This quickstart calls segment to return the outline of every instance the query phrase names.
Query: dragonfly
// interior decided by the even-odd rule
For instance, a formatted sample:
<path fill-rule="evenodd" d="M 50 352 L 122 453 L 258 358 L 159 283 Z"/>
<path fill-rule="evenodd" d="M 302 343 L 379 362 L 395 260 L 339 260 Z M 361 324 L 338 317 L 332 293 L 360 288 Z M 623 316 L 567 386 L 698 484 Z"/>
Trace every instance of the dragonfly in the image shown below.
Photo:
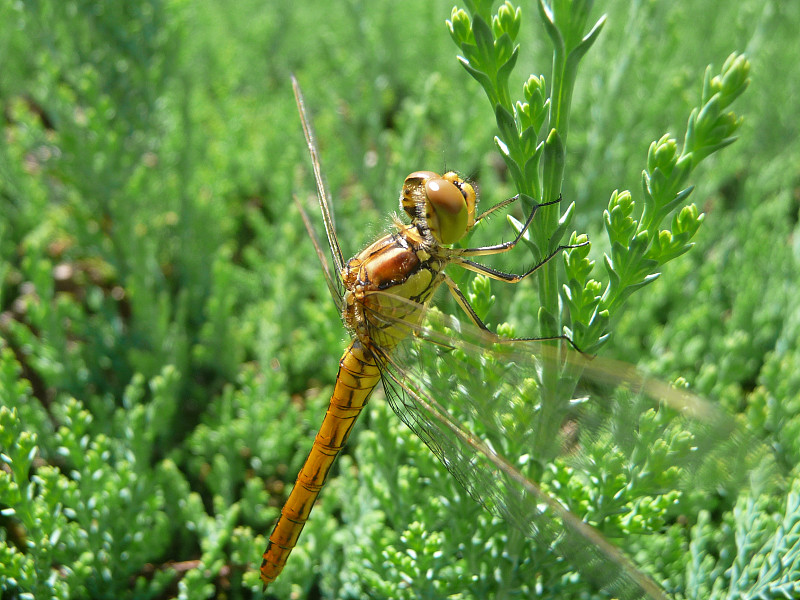
<path fill-rule="evenodd" d="M 618 456 L 626 461 L 625 473 L 642 481 L 656 472 L 674 474 L 672 485 L 689 491 L 738 485 L 752 464 L 751 445 L 730 418 L 711 404 L 686 391 L 647 377 L 628 365 L 584 355 L 565 334 L 555 338 L 507 339 L 489 331 L 445 268 L 455 266 L 509 283 L 519 283 L 571 245 L 560 245 L 523 274 L 506 273 L 472 259 L 511 251 L 523 237 L 540 206 L 554 202 L 535 204 L 515 237 L 508 242 L 473 248 L 453 248 L 477 223 L 519 199 L 517 195 L 476 215 L 477 195 L 473 186 L 454 172 L 416 171 L 404 180 L 399 203 L 409 222 L 394 217 L 394 229 L 346 262 L 340 248 L 315 138 L 300 86 L 293 75 L 293 89 L 310 157 L 330 260 L 302 204 L 295 198 L 329 289 L 352 340 L 342 355 L 330 404 L 305 463 L 273 529 L 262 558 L 260 573 L 265 589 L 283 570 L 335 461 L 375 388 L 382 382 L 387 401 L 399 418 L 419 436 L 469 494 L 489 511 L 568 560 L 589 581 L 621 598 L 668 598 L 660 587 L 591 525 L 570 511 L 570 501 L 546 475 L 555 471 L 540 465 L 554 465 L 577 478 L 605 456 Z M 444 284 L 467 319 L 459 319 L 430 306 L 434 292 Z M 621 390 L 600 402 L 580 386 L 590 390 L 600 385 L 621 385 Z M 659 430 L 663 444 L 649 447 L 638 433 L 644 428 Z M 539 482 L 524 465 L 538 463 Z M 545 388 L 545 379 L 555 371 L 558 377 Z M 538 449 L 533 459 L 519 448 Z"/>

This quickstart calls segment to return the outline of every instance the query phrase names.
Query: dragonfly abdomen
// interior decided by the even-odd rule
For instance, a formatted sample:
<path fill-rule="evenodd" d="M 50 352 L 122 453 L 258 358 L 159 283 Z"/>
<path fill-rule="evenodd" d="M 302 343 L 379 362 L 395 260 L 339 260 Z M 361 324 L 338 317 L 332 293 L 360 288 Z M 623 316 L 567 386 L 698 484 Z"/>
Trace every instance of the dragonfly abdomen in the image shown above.
<path fill-rule="evenodd" d="M 306 522 L 334 461 L 346 442 L 355 422 L 380 378 L 380 373 L 372 354 L 358 340 L 354 340 L 345 351 L 340 361 L 339 372 L 327 412 L 308 456 L 270 537 L 261 565 L 261 577 L 265 587 L 280 574 Z"/>

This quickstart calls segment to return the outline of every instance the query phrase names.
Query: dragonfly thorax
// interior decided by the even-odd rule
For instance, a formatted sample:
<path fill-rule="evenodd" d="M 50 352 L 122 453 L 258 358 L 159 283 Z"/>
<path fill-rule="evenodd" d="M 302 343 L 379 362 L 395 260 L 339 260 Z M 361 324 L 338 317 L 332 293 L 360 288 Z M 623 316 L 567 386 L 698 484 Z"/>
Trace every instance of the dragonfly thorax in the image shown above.
<path fill-rule="evenodd" d="M 342 277 L 345 289 L 343 308 L 343 317 L 346 324 L 357 337 L 368 347 L 376 344 L 389 350 L 409 334 L 408 328 L 396 324 L 401 319 L 412 324 L 421 322 L 425 306 L 444 279 L 443 269 L 448 262 L 447 258 L 436 252 L 437 244 L 431 246 L 414 224 L 400 227 L 399 232 L 382 237 L 347 262 L 342 272 Z M 394 302 L 393 297 L 401 298 Z"/>
<path fill-rule="evenodd" d="M 457 242 L 471 229 L 475 222 L 476 192 L 472 185 L 463 180 L 458 174 L 452 171 L 442 175 L 429 171 L 417 171 L 409 175 L 404 182 L 399 204 L 416 225 L 429 234 L 437 243 L 448 245 Z"/>

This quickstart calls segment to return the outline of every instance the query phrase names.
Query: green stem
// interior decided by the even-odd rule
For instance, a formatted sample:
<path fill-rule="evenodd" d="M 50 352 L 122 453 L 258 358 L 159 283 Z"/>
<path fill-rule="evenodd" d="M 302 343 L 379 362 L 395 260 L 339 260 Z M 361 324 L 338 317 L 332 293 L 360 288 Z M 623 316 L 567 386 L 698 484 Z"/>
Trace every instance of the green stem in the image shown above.
<path fill-rule="evenodd" d="M 548 201 L 559 197 L 564 171 L 564 144 L 569 111 L 569 101 L 572 95 L 572 82 L 567 79 L 567 60 L 563 41 L 554 39 L 554 50 L 551 80 L 550 132 L 546 140 L 543 158 L 543 200 Z M 542 371 L 542 392 L 541 413 L 537 423 L 539 430 L 535 438 L 537 446 L 534 453 L 540 460 L 549 460 L 553 452 L 551 441 L 561 412 L 555 393 L 558 387 L 559 371 L 556 365 L 550 365 Z M 557 261 L 551 261 L 539 271 L 537 278 L 540 306 L 538 315 L 539 319 L 540 335 L 547 337 L 560 335 L 562 328 L 562 322 L 559 305 Z M 536 223 L 536 236 L 543 255 L 548 253 L 553 244 L 558 244 L 560 240 L 551 240 L 551 234 L 557 227 L 561 209 L 559 205 L 541 207 Z"/>
<path fill-rule="evenodd" d="M 552 85 L 551 97 L 550 134 L 545 143 L 545 151 L 543 157 L 543 201 L 550 201 L 559 197 L 563 179 L 566 135 L 574 78 L 569 79 L 564 45 L 555 48 L 551 81 Z M 561 328 L 558 300 L 557 262 L 553 261 L 544 266 L 538 277 L 540 306 L 540 327 L 542 336 L 554 336 L 560 334 Z M 558 204 L 542 207 L 536 223 L 536 239 L 539 240 L 543 255 L 547 255 L 561 241 L 550 239 L 551 233 L 557 229 L 561 208 Z"/>

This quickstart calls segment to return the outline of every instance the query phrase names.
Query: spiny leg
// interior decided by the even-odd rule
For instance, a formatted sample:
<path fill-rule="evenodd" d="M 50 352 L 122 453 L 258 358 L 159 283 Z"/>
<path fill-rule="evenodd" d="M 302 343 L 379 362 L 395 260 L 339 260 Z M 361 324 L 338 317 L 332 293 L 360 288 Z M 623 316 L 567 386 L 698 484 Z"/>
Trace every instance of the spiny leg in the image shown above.
<path fill-rule="evenodd" d="M 512 197 L 502 201 L 496 204 L 485 211 L 475 218 L 476 223 L 485 218 L 490 216 L 493 213 L 508 206 L 520 198 L 519 194 Z M 539 205 L 536 205 L 533 212 L 537 209 Z"/>
<path fill-rule="evenodd" d="M 561 194 L 557 200 L 535 205 L 529 214 L 523 226 L 513 240 L 495 245 L 475 248 L 461 249 L 456 251 L 459 256 L 482 256 L 496 254 L 506 252 L 514 248 L 528 229 L 539 207 L 560 203 L 562 199 Z M 486 217 L 495 211 L 510 204 L 518 199 L 519 194 L 494 206 L 476 218 L 476 222 Z"/>
<path fill-rule="evenodd" d="M 482 330 L 493 333 L 483 322 L 477 314 L 466 297 L 452 278 L 445 274 L 444 281 L 453 297 L 459 306 L 468 317 L 471 322 Z M 583 355 L 588 357 L 575 343 L 569 336 L 565 334 L 543 337 L 514 338 L 499 340 L 504 343 L 509 343 L 521 341 L 535 342 L 560 340 L 568 343 L 578 352 Z"/>
<path fill-rule="evenodd" d="M 509 283 L 518 283 L 535 272 L 550 261 L 559 253 L 563 250 L 585 246 L 590 242 L 586 241 L 579 244 L 565 245 L 560 245 L 552 252 L 541 261 L 522 274 L 507 273 L 470 260 L 465 259 L 460 256 L 460 252 L 451 257 L 451 264 L 456 264 L 474 272 L 486 275 L 491 278 Z"/>
<path fill-rule="evenodd" d="M 455 281 L 445 273 L 444 276 L 444 281 L 456 302 L 463 311 L 469 318 L 472 323 L 484 331 L 490 331 L 477 314 L 466 297 L 461 291 Z"/>
<path fill-rule="evenodd" d="M 518 194 L 514 196 L 498 203 L 488 209 L 475 218 L 475 223 L 489 216 L 496 211 L 506 207 L 519 199 L 520 195 Z M 534 215 L 539 207 L 556 204 L 561 202 L 562 199 L 561 194 L 557 200 L 542 203 L 534 205 L 532 212 Z"/>
<path fill-rule="evenodd" d="M 451 264 L 457 264 L 469 270 L 486 275 L 491 278 L 509 283 L 518 283 L 536 271 L 555 257 L 562 250 L 585 246 L 588 241 L 579 244 L 565 245 L 560 245 L 541 261 L 522 274 L 507 273 L 467 259 L 462 257 L 496 254 L 506 252 L 515 247 L 529 227 L 539 207 L 558 203 L 563 199 L 560 194 L 557 200 L 535 205 L 529 214 L 526 221 L 514 240 L 491 246 L 468 249 L 458 249 L 452 250 L 450 256 Z M 482 329 L 488 331 L 487 327 L 481 320 L 457 285 L 449 276 L 445 275 L 444 281 L 454 299 L 473 324 Z M 518 195 L 501 202 L 486 211 L 476 218 L 476 222 L 488 216 L 495 211 L 512 203 L 518 199 Z M 582 352 L 568 336 L 562 335 L 540 338 L 519 338 L 520 340 L 535 341 L 555 340 L 559 339 L 569 342 L 577 351 Z"/>

